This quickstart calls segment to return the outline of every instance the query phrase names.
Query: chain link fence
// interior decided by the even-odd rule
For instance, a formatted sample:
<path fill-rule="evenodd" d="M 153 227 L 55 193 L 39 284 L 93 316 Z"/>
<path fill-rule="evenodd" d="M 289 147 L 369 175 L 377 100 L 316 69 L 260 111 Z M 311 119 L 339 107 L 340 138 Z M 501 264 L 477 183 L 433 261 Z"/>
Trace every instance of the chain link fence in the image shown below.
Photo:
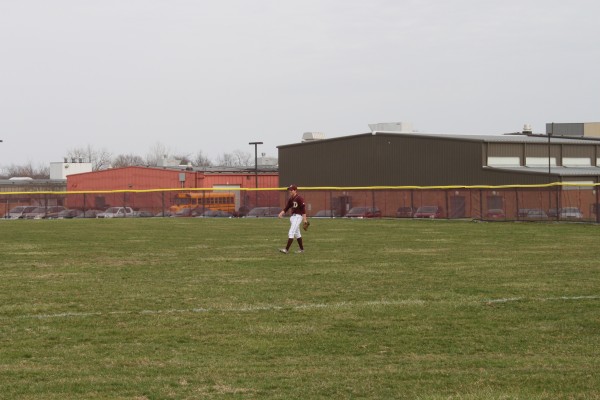
<path fill-rule="evenodd" d="M 548 185 L 530 186 L 520 185 L 496 187 L 481 186 L 477 187 L 373 187 L 351 188 L 318 188 L 300 187 L 299 191 L 306 201 L 308 216 L 328 218 L 344 217 L 365 218 L 419 218 L 442 219 L 472 219 L 490 221 L 575 221 L 600 223 L 600 201 L 598 188 L 600 184 L 574 185 L 557 183 Z M 227 205 L 199 203 L 182 206 L 179 198 L 185 193 L 190 193 L 190 189 L 171 189 L 71 192 L 0 192 L 0 214 L 6 218 L 13 217 L 11 211 L 21 207 L 40 208 L 49 212 L 38 218 L 73 218 L 94 217 L 111 207 L 127 207 L 134 211 L 125 216 L 174 216 L 179 212 L 180 216 L 274 216 L 285 204 L 288 194 L 284 188 L 231 190 L 197 189 L 195 193 L 228 193 L 234 195 L 232 203 Z M 220 215 L 213 212 L 221 209 L 229 211 Z M 189 208 L 190 212 L 180 212 L 185 208 Z"/>

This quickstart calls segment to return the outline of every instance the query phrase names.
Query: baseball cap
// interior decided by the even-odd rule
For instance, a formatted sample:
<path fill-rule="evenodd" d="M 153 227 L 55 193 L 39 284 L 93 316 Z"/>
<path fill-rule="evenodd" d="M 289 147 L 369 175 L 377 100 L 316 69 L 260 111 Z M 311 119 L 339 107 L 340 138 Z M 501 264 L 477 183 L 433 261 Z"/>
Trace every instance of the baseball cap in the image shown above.
<path fill-rule="evenodd" d="M 287 189 L 288 191 L 293 190 L 297 190 L 297 186 L 295 185 L 290 185 Z"/>

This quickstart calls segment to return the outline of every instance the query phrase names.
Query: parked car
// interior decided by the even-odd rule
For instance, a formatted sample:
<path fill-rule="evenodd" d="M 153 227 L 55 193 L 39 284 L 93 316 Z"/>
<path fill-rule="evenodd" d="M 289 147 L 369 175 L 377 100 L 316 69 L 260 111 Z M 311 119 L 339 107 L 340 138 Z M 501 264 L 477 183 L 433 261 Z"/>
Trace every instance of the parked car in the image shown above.
<path fill-rule="evenodd" d="M 206 210 L 202 207 L 198 207 L 194 208 L 183 208 L 176 211 L 175 213 L 171 214 L 171 217 L 195 217 L 200 215 Z"/>
<path fill-rule="evenodd" d="M 320 210 L 311 217 L 312 218 L 336 218 L 341 216 L 338 210 Z"/>
<path fill-rule="evenodd" d="M 559 215 L 560 219 L 580 220 L 583 219 L 583 214 L 578 207 L 565 207 L 560 209 L 560 213 Z"/>
<path fill-rule="evenodd" d="M 237 217 L 245 217 L 248 213 L 250 211 L 249 207 L 242 205 L 244 206 L 240 206 L 238 210 L 233 213 L 234 216 Z"/>
<path fill-rule="evenodd" d="M 67 207 L 59 206 L 51 206 L 53 207 L 48 207 L 48 209 L 44 217 L 42 218 L 51 219 L 57 219 L 60 213 L 68 209 L 65 208 Z"/>
<path fill-rule="evenodd" d="M 560 210 L 556 208 L 549 208 L 547 212 L 547 216 L 550 218 L 555 218 L 559 216 Z"/>
<path fill-rule="evenodd" d="M 46 207 L 35 207 L 34 209 L 29 211 L 29 212 L 23 214 L 22 217 L 24 219 L 36 219 L 36 217 L 39 217 L 45 215 L 46 211 Z"/>
<path fill-rule="evenodd" d="M 485 215 L 487 219 L 497 220 L 500 219 L 505 219 L 506 217 L 505 213 L 503 209 L 488 209 Z"/>
<path fill-rule="evenodd" d="M 399 207 L 396 212 L 396 217 L 401 218 L 412 218 L 416 210 L 414 207 Z"/>
<path fill-rule="evenodd" d="M 37 207 L 28 213 L 24 214 L 23 218 L 28 219 L 56 219 L 58 215 L 61 211 L 65 210 L 66 208 L 62 206 L 51 206 L 47 207 Z"/>
<path fill-rule="evenodd" d="M 440 218 L 442 215 L 442 211 L 441 207 L 437 206 L 422 206 L 417 209 L 418 210 L 414 213 L 413 218 L 432 218 L 430 219 Z"/>
<path fill-rule="evenodd" d="M 104 212 L 100 210 L 90 209 L 89 210 L 85 210 L 82 214 L 74 217 L 75 218 L 96 218 L 96 217 L 98 214 Z"/>
<path fill-rule="evenodd" d="M 170 217 L 174 214 L 172 212 L 168 210 L 164 210 L 159 212 L 154 215 L 156 217 Z"/>
<path fill-rule="evenodd" d="M 130 207 L 110 207 L 103 212 L 97 214 L 95 218 L 115 218 L 134 217 L 136 216 L 134 210 Z"/>
<path fill-rule="evenodd" d="M 136 210 L 138 211 L 134 211 L 136 217 L 154 217 L 154 213 L 150 212 L 152 211 L 144 210 Z"/>
<path fill-rule="evenodd" d="M 351 218 L 378 218 L 382 216 L 381 211 L 376 207 L 352 207 L 344 217 Z"/>
<path fill-rule="evenodd" d="M 4 218 L 11 219 L 22 219 L 24 214 L 32 211 L 37 207 L 33 206 L 17 206 L 8 211 L 4 216 Z"/>
<path fill-rule="evenodd" d="M 234 214 L 225 211 L 219 210 L 207 210 L 204 212 L 197 216 L 203 218 L 232 218 Z"/>
<path fill-rule="evenodd" d="M 282 208 L 277 207 L 256 207 L 249 211 L 246 217 L 277 217 Z"/>
<path fill-rule="evenodd" d="M 528 213 L 531 210 L 527 208 L 520 208 L 519 210 L 518 208 L 517 216 L 520 218 L 526 218 Z"/>
<path fill-rule="evenodd" d="M 83 211 L 78 209 L 66 209 L 58 213 L 57 218 L 60 219 L 69 219 L 81 216 L 83 215 Z"/>
<path fill-rule="evenodd" d="M 547 214 L 544 210 L 540 209 L 529 209 L 528 214 L 527 212 L 526 218 L 530 220 L 545 220 L 549 219 Z"/>

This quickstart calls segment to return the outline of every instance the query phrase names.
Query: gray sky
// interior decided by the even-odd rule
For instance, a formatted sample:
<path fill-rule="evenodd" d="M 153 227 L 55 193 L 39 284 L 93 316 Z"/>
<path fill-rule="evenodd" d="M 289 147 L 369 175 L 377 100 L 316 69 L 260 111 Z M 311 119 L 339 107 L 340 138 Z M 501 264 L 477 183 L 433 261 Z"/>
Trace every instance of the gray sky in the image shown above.
<path fill-rule="evenodd" d="M 546 122 L 600 122 L 600 2 L 596 0 L 437 0 L 216 0 L 0 0 L 0 145 L 0 166 L 60 162 L 70 148 L 90 146 L 116 154 L 135 154 L 144 157 L 159 143 L 178 153 L 194 155 L 200 150 L 211 159 L 238 150 L 254 154 L 250 141 L 264 141 L 258 152 L 277 157 L 276 146 L 299 142 L 304 131 L 324 132 L 327 138 L 368 132 L 369 123 L 405 121 L 421 132 L 459 134 L 499 134 L 518 131 L 528 122 L 536 132 L 544 132 Z"/>

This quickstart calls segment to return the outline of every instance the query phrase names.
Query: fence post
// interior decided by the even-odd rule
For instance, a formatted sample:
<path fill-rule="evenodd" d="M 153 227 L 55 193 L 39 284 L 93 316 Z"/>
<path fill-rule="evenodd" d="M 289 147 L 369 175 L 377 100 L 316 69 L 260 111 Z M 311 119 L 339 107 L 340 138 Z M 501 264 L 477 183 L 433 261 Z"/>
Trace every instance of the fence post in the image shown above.
<path fill-rule="evenodd" d="M 479 201 L 480 205 L 479 210 L 479 216 L 480 220 L 483 220 L 484 213 L 483 212 L 483 200 L 482 189 L 479 189 Z"/>
<path fill-rule="evenodd" d="M 596 186 L 596 191 L 595 189 L 596 194 L 596 198 L 594 208 L 596 216 L 596 223 L 600 223 L 600 208 L 598 203 L 599 203 L 600 198 L 599 194 L 599 190 L 600 186 Z"/>
<path fill-rule="evenodd" d="M 515 189 L 515 196 L 516 214 L 517 220 L 520 220 L 519 209 L 519 200 L 518 191 L 519 190 Z"/>
<path fill-rule="evenodd" d="M 445 192 L 445 200 L 446 218 L 449 219 L 450 219 L 450 212 L 449 207 L 448 194 L 450 189 L 446 189 Z"/>
<path fill-rule="evenodd" d="M 556 216 L 556 220 L 559 221 L 560 219 L 560 210 L 561 208 L 560 195 L 562 191 L 562 186 L 556 186 L 556 211 L 557 209 Z"/>

